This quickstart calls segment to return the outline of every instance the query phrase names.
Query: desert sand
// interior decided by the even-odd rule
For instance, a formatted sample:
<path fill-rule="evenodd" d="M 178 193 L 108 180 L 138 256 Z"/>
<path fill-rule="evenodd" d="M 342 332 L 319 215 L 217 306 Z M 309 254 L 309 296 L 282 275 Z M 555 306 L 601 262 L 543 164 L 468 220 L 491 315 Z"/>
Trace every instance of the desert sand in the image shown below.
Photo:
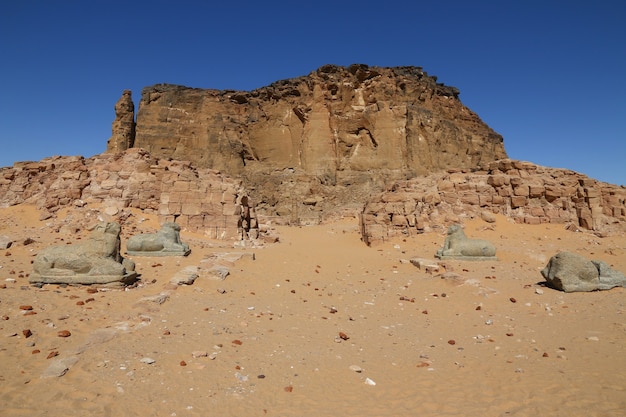
<path fill-rule="evenodd" d="M 413 258 L 431 259 L 444 242 L 444 233 L 415 234 L 370 247 L 361 242 L 357 219 L 349 218 L 319 226 L 275 228 L 281 241 L 261 247 L 234 248 L 232 242 L 218 241 L 181 231 L 181 238 L 193 249 L 189 257 L 134 257 L 141 280 L 137 286 L 125 289 L 48 285 L 38 288 L 27 283 L 35 253 L 50 245 L 69 244 L 86 238 L 88 230 L 56 232 L 34 207 L 23 205 L 0 209 L 0 235 L 8 235 L 15 243 L 0 254 L 0 416 L 539 416 L 622 416 L 626 414 L 626 289 L 584 293 L 563 293 L 544 286 L 540 272 L 551 256 L 564 249 L 607 262 L 615 269 L 626 273 L 626 235 L 600 238 L 588 232 L 571 232 L 562 225 L 521 225 L 498 215 L 494 224 L 475 219 L 464 222 L 466 235 L 491 241 L 497 248 L 498 262 L 444 261 L 439 271 L 422 271 L 408 261 Z M 215 253 L 254 253 L 228 265 L 230 273 L 223 281 L 207 273 Z M 188 265 L 199 266 L 199 276 L 192 285 L 171 286 L 170 279 Z M 139 231 L 151 232 L 159 228 L 155 217 L 135 211 L 128 221 Z"/>

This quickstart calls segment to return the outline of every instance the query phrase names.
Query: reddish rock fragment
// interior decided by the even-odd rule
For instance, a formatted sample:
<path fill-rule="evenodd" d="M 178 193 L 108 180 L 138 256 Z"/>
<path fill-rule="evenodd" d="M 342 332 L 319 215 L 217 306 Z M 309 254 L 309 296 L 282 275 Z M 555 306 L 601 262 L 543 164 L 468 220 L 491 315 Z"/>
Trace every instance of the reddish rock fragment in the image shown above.
<path fill-rule="evenodd" d="M 59 352 L 57 351 L 52 351 L 48 354 L 47 359 L 49 359 L 55 357 L 59 355 Z"/>
<path fill-rule="evenodd" d="M 26 338 L 30 338 L 28 337 L 32 336 L 32 331 L 30 329 L 26 329 L 22 331 L 22 332 L 25 337 Z"/>
<path fill-rule="evenodd" d="M 21 305 L 19 308 L 20 310 L 29 311 L 33 310 L 33 307 L 30 305 Z"/>
<path fill-rule="evenodd" d="M 339 332 L 339 337 L 343 340 L 348 340 L 349 338 L 349 337 L 346 333 L 342 332 Z"/>
<path fill-rule="evenodd" d="M 65 338 L 71 336 L 71 332 L 68 330 L 62 330 L 57 333 L 58 337 L 62 337 Z"/>

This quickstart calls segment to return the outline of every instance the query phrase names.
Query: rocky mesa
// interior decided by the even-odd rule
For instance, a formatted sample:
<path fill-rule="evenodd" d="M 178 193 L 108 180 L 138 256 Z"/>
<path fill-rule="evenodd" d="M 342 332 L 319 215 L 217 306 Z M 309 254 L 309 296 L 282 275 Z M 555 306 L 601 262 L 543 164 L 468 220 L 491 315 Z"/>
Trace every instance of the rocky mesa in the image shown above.
<path fill-rule="evenodd" d="M 441 83 L 418 67 L 385 68 L 356 64 L 348 67 L 325 65 L 305 76 L 280 81 L 253 91 L 222 91 L 161 84 L 143 89 L 135 123 L 133 125 L 134 108 L 130 94 L 127 90 L 116 105 L 116 118 L 107 151 L 114 153 L 135 147 L 146 149 L 156 157 L 189 161 L 199 168 L 210 168 L 243 180 L 243 184 L 253 192 L 258 210 L 266 214 L 315 221 L 340 207 L 359 208 L 372 192 L 381 192 L 390 181 L 409 178 L 451 168 L 467 168 L 507 157 L 502 138 L 459 100 L 459 90 Z"/>

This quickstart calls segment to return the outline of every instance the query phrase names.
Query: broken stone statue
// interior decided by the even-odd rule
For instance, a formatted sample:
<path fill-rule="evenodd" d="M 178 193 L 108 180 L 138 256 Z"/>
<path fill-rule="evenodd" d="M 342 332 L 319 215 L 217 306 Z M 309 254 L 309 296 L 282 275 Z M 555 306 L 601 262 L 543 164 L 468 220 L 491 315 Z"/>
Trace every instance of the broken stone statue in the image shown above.
<path fill-rule="evenodd" d="M 626 287 L 626 276 L 622 273 L 611 268 L 608 264 L 603 261 L 595 260 L 589 260 L 580 255 L 569 252 L 561 252 L 551 258 L 546 266 L 541 272 L 547 283 L 551 287 L 566 292 L 585 292 L 599 290 L 607 290 L 619 286 Z"/>
<path fill-rule="evenodd" d="M 498 260 L 495 256 L 496 250 L 493 244 L 485 240 L 467 238 L 461 226 L 459 225 L 451 225 L 448 229 L 443 248 L 437 251 L 435 257 L 442 259 L 473 260 Z"/>
<path fill-rule="evenodd" d="M 117 223 L 100 223 L 95 227 L 87 241 L 83 243 L 44 248 L 36 257 L 33 263 L 33 272 L 29 277 L 29 283 L 34 284 L 45 284 L 49 283 L 62 284 L 82 284 L 86 285 L 95 284 L 122 285 L 129 284 L 136 280 L 135 264 L 132 260 L 122 258 L 120 254 L 120 236 L 121 226 Z"/>
<path fill-rule="evenodd" d="M 165 222 L 157 233 L 149 234 L 142 234 L 131 237 L 127 242 L 126 249 L 127 254 L 133 256 L 186 256 L 191 252 L 189 246 L 180 240 L 180 225 L 172 222 Z"/>

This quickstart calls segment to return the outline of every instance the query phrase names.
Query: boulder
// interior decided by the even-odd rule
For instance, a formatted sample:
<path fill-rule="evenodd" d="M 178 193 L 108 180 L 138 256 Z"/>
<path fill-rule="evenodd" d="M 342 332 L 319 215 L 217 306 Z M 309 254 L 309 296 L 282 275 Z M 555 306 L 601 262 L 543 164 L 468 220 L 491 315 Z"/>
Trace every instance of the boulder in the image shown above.
<path fill-rule="evenodd" d="M 580 255 L 569 252 L 561 252 L 551 258 L 546 266 L 541 272 L 547 283 L 551 287 L 566 292 L 585 292 L 599 290 L 606 290 L 619 286 L 623 287 L 626 286 L 626 277 L 623 273 L 614 270 L 607 264 L 603 261 L 595 261 L 589 260 Z"/>

